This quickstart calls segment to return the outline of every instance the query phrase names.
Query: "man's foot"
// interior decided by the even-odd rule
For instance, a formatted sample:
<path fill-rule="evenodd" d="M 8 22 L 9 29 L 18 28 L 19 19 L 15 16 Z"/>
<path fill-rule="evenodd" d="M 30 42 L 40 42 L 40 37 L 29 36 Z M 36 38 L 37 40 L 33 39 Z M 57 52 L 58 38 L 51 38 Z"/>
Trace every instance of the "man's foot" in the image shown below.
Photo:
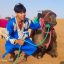
<path fill-rule="evenodd" d="M 15 54 L 11 54 L 10 58 L 7 60 L 10 62 L 16 61 L 15 60 L 17 56 Z"/>
<path fill-rule="evenodd" d="M 0 35 L 0 39 L 4 38 L 2 37 L 4 36 Z"/>
<path fill-rule="evenodd" d="M 20 56 L 20 57 L 23 61 L 27 61 L 27 54 L 26 56 L 24 52 L 22 52 Z"/>

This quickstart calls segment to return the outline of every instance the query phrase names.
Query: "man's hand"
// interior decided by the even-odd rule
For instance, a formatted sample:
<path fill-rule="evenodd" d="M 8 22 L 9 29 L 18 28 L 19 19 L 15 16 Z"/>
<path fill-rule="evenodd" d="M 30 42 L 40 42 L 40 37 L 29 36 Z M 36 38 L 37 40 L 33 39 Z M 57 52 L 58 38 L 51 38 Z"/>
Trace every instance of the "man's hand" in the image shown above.
<path fill-rule="evenodd" d="M 4 36 L 0 35 L 0 39 L 2 39 L 2 37 Z"/>
<path fill-rule="evenodd" d="M 15 39 L 15 43 L 19 43 L 17 44 L 22 45 L 24 44 L 24 40 L 20 39 L 16 40 Z"/>

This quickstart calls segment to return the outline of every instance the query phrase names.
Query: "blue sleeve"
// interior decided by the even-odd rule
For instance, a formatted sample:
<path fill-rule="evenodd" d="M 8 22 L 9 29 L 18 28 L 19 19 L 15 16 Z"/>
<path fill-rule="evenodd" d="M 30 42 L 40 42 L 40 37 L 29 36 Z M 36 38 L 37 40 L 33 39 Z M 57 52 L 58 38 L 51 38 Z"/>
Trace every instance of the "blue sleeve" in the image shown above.
<path fill-rule="evenodd" d="M 8 22 L 8 23 L 6 27 L 7 31 L 9 36 L 11 36 L 11 35 L 13 31 L 13 24 L 11 20 L 9 21 Z"/>
<path fill-rule="evenodd" d="M 16 39 L 12 36 L 14 36 L 13 32 L 14 34 L 14 29 L 13 31 L 14 28 L 12 20 L 8 21 L 8 23 L 6 27 L 7 31 L 8 39 L 6 40 L 9 40 L 13 45 Z"/>
<path fill-rule="evenodd" d="M 40 28 L 40 23 L 39 22 L 35 23 L 34 23 L 31 21 L 29 28 L 35 30 L 39 28 Z"/>

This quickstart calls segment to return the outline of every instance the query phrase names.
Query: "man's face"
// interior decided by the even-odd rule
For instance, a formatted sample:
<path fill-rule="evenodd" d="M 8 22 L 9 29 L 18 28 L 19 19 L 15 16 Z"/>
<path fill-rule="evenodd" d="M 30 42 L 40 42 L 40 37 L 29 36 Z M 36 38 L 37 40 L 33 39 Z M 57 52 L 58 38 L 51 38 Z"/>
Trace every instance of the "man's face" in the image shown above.
<path fill-rule="evenodd" d="M 22 12 L 20 13 L 16 13 L 17 17 L 22 21 L 25 20 L 26 14 L 27 13 Z"/>

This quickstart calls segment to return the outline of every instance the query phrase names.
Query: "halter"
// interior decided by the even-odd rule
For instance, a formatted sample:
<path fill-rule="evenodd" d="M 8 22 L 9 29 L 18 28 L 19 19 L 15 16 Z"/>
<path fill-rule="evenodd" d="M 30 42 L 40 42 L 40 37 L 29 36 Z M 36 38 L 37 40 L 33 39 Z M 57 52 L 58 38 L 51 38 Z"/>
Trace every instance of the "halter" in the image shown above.
<path fill-rule="evenodd" d="M 42 33 L 46 33 L 48 37 L 48 34 L 49 34 L 49 40 L 47 44 L 44 44 L 44 46 L 46 46 L 46 50 L 48 47 L 51 41 L 51 34 L 52 34 L 52 30 L 54 30 L 53 26 L 50 26 L 50 24 L 47 24 L 45 25 L 45 20 L 43 19 L 46 18 L 51 13 L 49 12 L 44 16 L 45 17 L 40 19 L 40 25 L 41 25 L 41 29 L 43 29 L 43 26 L 45 28 L 47 27 L 49 29 L 49 31 L 47 30 L 47 32 L 45 32 L 44 30 L 42 30 Z M 52 20 L 52 18 L 50 18 Z M 44 38 L 45 40 L 47 40 Z M 47 32 L 49 32 L 47 33 Z M 46 36 L 45 36 L 46 37 Z"/>

